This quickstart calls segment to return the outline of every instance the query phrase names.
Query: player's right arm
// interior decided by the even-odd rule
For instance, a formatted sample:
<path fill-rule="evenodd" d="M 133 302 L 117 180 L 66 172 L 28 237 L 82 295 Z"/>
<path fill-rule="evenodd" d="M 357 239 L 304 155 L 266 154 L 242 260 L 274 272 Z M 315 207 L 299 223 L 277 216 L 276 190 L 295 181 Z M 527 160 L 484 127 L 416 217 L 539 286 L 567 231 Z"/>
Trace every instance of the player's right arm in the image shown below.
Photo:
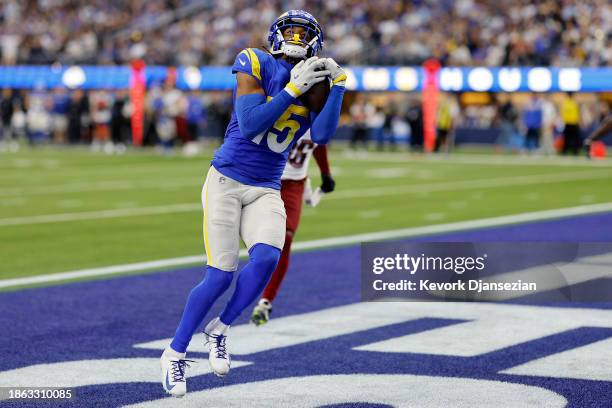
<path fill-rule="evenodd" d="M 314 57 L 306 61 L 301 61 L 292 69 L 290 81 L 284 89 L 268 101 L 263 88 L 258 63 L 254 64 L 251 73 L 240 67 L 247 65 L 244 53 L 240 53 L 234 66 L 237 82 L 235 109 L 241 133 L 244 137 L 252 139 L 271 127 L 292 103 L 294 103 L 296 98 L 315 84 L 325 79 L 330 71 L 314 71 L 318 68 L 324 66 L 324 62 L 319 62 Z M 252 50 L 248 55 L 252 58 L 258 58 Z"/>

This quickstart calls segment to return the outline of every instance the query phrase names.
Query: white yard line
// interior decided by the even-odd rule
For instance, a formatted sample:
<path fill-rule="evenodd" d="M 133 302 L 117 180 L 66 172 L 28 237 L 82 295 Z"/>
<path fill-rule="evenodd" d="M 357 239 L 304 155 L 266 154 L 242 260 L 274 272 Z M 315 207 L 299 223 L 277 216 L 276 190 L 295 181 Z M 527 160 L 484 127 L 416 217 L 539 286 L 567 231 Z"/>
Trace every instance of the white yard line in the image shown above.
<path fill-rule="evenodd" d="M 0 191 L 0 197 L 47 194 L 74 193 L 96 191 L 136 190 L 143 189 L 171 189 L 202 185 L 203 181 L 198 180 L 194 181 L 172 181 L 160 182 L 155 180 L 151 181 L 114 180 L 109 181 L 89 182 L 91 183 L 82 182 L 57 185 L 25 187 L 19 188 L 8 188 Z"/>
<path fill-rule="evenodd" d="M 402 194 L 439 192 L 444 191 L 452 191 L 493 188 L 503 188 L 510 185 L 516 186 L 546 183 L 559 183 L 563 182 L 612 178 L 612 174 L 608 172 L 596 171 L 583 171 L 540 175 L 503 177 L 499 178 L 430 183 L 422 183 L 402 186 L 398 185 L 339 191 L 332 194 L 324 199 L 329 200 L 349 199 L 365 197 L 392 196 Z M 28 225 L 115 218 L 133 216 L 168 214 L 200 210 L 200 203 L 179 203 L 168 205 L 80 212 L 50 214 L 4 218 L 0 218 L 0 226 Z"/>
<path fill-rule="evenodd" d="M 361 152 L 355 153 L 349 151 L 342 154 L 341 158 L 359 161 L 367 161 L 393 163 L 422 163 L 459 164 L 476 165 L 480 164 L 493 165 L 526 166 L 595 167 L 612 167 L 612 160 L 608 159 L 600 160 L 587 160 L 582 157 L 537 156 L 523 156 L 501 155 L 482 154 L 430 155 L 405 155 L 398 153 L 383 153 L 369 152 L 365 154 Z"/>
<path fill-rule="evenodd" d="M 422 183 L 414 185 L 397 185 L 355 190 L 340 190 L 325 197 L 325 200 L 329 200 L 387 195 L 393 195 L 415 193 L 426 193 L 444 191 L 454 191 L 475 189 L 498 188 L 503 188 L 507 186 L 514 186 L 531 185 L 545 183 L 559 183 L 573 181 L 603 179 L 612 179 L 612 173 L 608 172 L 594 171 L 584 171 L 582 172 L 574 172 L 537 175 L 502 177 L 498 178 L 455 181 L 431 183 Z"/>
<path fill-rule="evenodd" d="M 481 228 L 540 220 L 544 220 L 595 213 L 612 211 L 612 202 L 592 205 L 573 207 L 511 215 L 474 220 L 376 232 L 297 242 L 292 245 L 292 250 L 299 251 L 357 244 L 362 242 L 386 240 Z M 155 269 L 204 263 L 204 255 L 194 255 L 182 257 L 88 269 L 28 277 L 0 280 L 0 288 L 49 283 L 68 280 L 119 274 Z M 246 250 L 242 250 L 240 254 L 243 257 L 247 255 Z"/>
<path fill-rule="evenodd" d="M 94 211 L 70 213 L 65 213 L 6 218 L 0 218 L 0 226 L 28 225 L 88 220 L 105 219 L 131 216 L 154 215 L 195 211 L 201 208 L 200 204 L 194 203 L 182 203 L 178 204 L 150 207 L 141 207 Z"/>

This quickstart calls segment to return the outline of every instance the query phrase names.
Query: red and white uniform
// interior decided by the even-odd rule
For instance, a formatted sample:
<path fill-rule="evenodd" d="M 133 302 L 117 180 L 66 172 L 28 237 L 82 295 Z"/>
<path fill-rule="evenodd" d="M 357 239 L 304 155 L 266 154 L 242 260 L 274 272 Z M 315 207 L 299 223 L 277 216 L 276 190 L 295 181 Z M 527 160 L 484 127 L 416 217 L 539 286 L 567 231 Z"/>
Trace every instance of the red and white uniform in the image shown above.
<path fill-rule="evenodd" d="M 290 153 L 285 168 L 281 177 L 281 181 L 288 180 L 305 180 L 308 174 L 308 166 L 314 150 L 317 146 L 311 139 L 309 130 L 298 141 Z"/>
<path fill-rule="evenodd" d="M 310 139 L 310 132 L 307 132 L 296 144 L 289 155 L 288 160 L 281 178 L 281 196 L 286 210 L 286 233 L 284 245 L 278 265 L 261 297 L 270 301 L 274 299 L 288 269 L 290 249 L 293 237 L 299 225 L 304 193 L 304 189 L 308 173 L 310 158 L 314 155 L 322 174 L 329 174 L 330 170 L 327 158 L 327 148 L 323 145 L 317 145 Z"/>

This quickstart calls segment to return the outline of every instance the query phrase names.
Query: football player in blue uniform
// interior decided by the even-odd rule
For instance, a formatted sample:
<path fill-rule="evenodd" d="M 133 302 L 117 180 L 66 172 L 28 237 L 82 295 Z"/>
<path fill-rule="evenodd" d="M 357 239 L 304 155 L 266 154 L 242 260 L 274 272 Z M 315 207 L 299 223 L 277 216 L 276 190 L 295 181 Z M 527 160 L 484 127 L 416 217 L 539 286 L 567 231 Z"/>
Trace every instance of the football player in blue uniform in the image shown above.
<path fill-rule="evenodd" d="M 269 28 L 269 51 L 247 48 L 239 53 L 232 68 L 236 76 L 236 87 L 234 91 L 234 111 L 227 129 L 223 145 L 216 151 L 202 191 L 204 240 L 207 259 L 206 276 L 190 293 L 174 338 L 161 357 L 162 383 L 166 392 L 179 397 L 186 393 L 185 371 L 189 361 L 185 359 L 186 349 L 194 333 L 213 304 L 230 285 L 238 264 L 240 238 L 244 241 L 249 253 L 249 261 L 239 273 L 235 290 L 222 313 L 207 324 L 204 331 L 212 371 L 219 376 L 225 376 L 230 370 L 230 357 L 226 343 L 229 327 L 235 320 L 260 294 L 276 267 L 285 238 L 286 216 L 280 193 L 280 179 L 290 151 L 297 140 L 309 129 L 313 143 L 326 144 L 335 132 L 339 118 L 346 79 L 345 71 L 331 59 L 316 57 L 323 46 L 323 30 L 313 15 L 300 10 L 293 10 L 280 15 Z M 313 113 L 297 99 L 316 84 L 329 78 L 333 83 L 320 113 Z"/>

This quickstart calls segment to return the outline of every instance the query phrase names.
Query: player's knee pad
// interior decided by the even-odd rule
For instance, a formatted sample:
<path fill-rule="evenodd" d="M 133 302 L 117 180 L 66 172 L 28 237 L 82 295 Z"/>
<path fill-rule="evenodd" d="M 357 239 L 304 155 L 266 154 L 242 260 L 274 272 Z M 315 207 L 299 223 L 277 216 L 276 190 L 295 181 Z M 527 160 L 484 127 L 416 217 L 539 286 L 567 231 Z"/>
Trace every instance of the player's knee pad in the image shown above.
<path fill-rule="evenodd" d="M 250 257 L 250 261 L 254 263 L 258 269 L 264 270 L 271 273 L 275 269 L 277 264 L 280 257 L 281 250 L 277 248 L 270 245 L 266 244 L 259 243 L 259 244 L 254 245 L 249 253 Z"/>

